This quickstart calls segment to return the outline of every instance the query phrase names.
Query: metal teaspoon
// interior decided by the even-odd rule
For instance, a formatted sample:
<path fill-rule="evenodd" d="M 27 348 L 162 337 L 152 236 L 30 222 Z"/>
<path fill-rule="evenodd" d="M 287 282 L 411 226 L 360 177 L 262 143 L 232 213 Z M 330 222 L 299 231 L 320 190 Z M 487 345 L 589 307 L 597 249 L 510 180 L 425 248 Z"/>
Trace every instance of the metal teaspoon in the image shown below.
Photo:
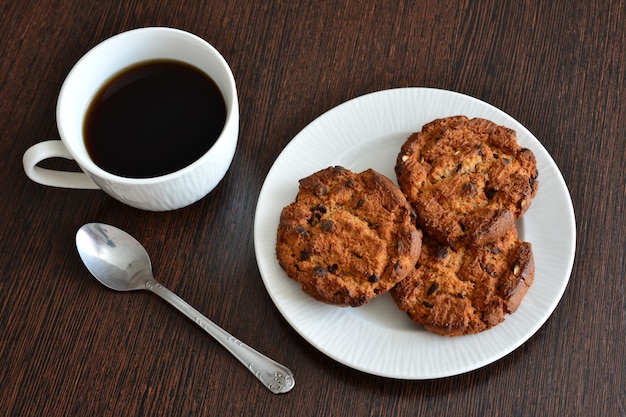
<path fill-rule="evenodd" d="M 153 276 L 149 255 L 140 243 L 124 231 L 109 225 L 98 223 L 91 223 L 83 226 L 77 231 L 76 244 L 79 255 L 87 268 L 96 279 L 109 288 L 117 291 L 148 290 L 161 297 L 198 325 L 214 338 L 234 356 L 271 391 L 276 394 L 288 392 L 294 387 L 295 383 L 292 371 L 246 345 L 212 322 L 178 296 L 157 282 Z"/>

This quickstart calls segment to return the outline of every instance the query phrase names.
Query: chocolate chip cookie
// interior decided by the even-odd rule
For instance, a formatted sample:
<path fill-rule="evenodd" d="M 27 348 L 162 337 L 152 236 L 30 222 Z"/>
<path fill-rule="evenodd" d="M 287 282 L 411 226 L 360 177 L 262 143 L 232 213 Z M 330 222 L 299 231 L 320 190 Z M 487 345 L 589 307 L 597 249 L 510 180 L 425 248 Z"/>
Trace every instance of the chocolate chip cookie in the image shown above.
<path fill-rule="evenodd" d="M 442 335 L 451 336 L 473 334 L 486 330 L 502 322 L 506 314 L 515 312 L 534 280 L 534 261 L 531 244 L 519 240 L 515 225 L 496 241 L 482 246 L 462 246 L 455 248 L 442 244 L 424 235 L 421 255 L 413 271 L 390 291 L 394 302 L 415 322 L 423 325 L 426 330 Z"/>
<path fill-rule="evenodd" d="M 498 238 L 508 231 L 529 207 L 538 189 L 538 172 L 535 158 L 531 150 L 518 146 L 515 131 L 485 119 L 455 116 L 435 120 L 423 126 L 422 130 L 411 135 L 403 145 L 397 158 L 395 169 L 400 188 L 416 210 L 418 223 L 424 232 L 441 243 L 451 245 L 470 244 L 483 245 Z"/>
<path fill-rule="evenodd" d="M 300 180 L 299 190 L 295 201 L 282 209 L 277 235 L 276 253 L 280 265 L 289 277 L 300 283 L 304 292 L 319 301 L 340 306 L 361 306 L 377 296 L 388 291 L 412 271 L 421 251 L 421 231 L 416 228 L 414 211 L 400 190 L 386 177 L 370 169 L 357 174 L 340 166 L 326 168 Z"/>

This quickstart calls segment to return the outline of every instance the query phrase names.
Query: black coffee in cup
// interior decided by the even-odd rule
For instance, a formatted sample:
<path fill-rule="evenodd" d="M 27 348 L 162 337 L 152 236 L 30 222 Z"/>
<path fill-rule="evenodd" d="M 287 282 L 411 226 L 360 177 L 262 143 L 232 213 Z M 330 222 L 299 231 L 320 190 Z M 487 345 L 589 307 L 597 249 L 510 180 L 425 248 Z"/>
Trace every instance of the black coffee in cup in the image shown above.
<path fill-rule="evenodd" d="M 107 172 L 120 176 L 132 178 L 151 178 L 175 172 L 196 161 L 212 147 L 222 132 L 226 119 L 226 105 L 222 94 L 213 79 L 195 67 L 177 61 L 159 60 L 140 63 L 126 69 L 114 76 L 101 87 L 91 101 L 84 120 L 83 135 L 87 151 L 94 163 Z"/>

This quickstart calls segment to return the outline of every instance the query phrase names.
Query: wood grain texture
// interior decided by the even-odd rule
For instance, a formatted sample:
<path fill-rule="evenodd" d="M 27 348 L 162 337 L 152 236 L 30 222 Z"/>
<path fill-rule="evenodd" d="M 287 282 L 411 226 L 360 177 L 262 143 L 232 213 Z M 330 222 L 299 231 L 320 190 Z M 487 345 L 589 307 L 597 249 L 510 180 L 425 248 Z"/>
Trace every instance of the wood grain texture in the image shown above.
<path fill-rule="evenodd" d="M 626 4 L 624 0 L 521 2 L 295 1 L 273 0 L 254 5 L 232 1 L 115 1 L 43 0 L 27 2 L 0 0 L 0 191 L 0 416 L 287 415 L 423 416 L 442 415 L 510 416 L 563 415 L 626 416 L 626 211 L 626 99 Z M 301 338 L 280 315 L 265 290 L 256 265 L 253 242 L 253 215 L 263 180 L 278 154 L 305 125 L 327 110 L 353 97 L 383 89 L 410 86 L 436 87 L 468 94 L 495 105 L 521 122 L 542 142 L 562 171 L 570 191 L 577 219 L 577 254 L 569 285 L 553 316 L 527 343 L 496 363 L 457 377 L 426 381 L 399 381 L 363 374 L 332 361 Z M 157 25 L 178 27 L 201 36 L 222 52 L 232 67 L 238 86 L 241 111 L 240 141 L 232 167 L 222 182 L 210 195 L 190 207 L 168 213 L 151 213 L 129 208 L 98 191 L 76 191 L 48 188 L 33 183 L 24 176 L 20 159 L 29 145 L 56 137 L 55 106 L 61 83 L 75 62 L 100 41 L 127 29 Z M 232 334 L 293 369 L 297 383 L 289 395 L 273 396 L 221 347 L 165 303 L 147 293 L 121 294 L 106 290 L 88 275 L 74 248 L 74 233 L 84 222 L 105 221 L 130 232 L 147 247 L 158 279 Z"/>

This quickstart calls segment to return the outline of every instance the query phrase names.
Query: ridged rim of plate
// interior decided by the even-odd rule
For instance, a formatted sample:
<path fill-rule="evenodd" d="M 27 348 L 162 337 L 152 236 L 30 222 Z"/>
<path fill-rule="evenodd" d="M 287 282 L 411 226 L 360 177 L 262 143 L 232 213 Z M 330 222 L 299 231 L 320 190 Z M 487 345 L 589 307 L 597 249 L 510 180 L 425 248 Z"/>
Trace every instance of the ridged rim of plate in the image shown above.
<path fill-rule="evenodd" d="M 426 88 L 399 88 L 371 93 L 348 101 L 328 111 L 309 124 L 286 146 L 269 171 L 260 193 L 255 214 L 254 241 L 258 266 L 265 286 L 274 304 L 290 325 L 308 342 L 329 357 L 352 368 L 374 375 L 400 379 L 430 379 L 451 376 L 474 370 L 500 359 L 527 341 L 548 319 L 558 304 L 567 286 L 574 260 L 576 243 L 575 220 L 571 199 L 562 175 L 553 159 L 539 141 L 524 126 L 496 107 L 469 96 L 445 90 Z M 298 190 L 298 180 L 329 166 L 340 165 L 357 172 L 372 167 L 396 182 L 393 167 L 401 145 L 412 132 L 419 131 L 424 124 L 437 118 L 455 115 L 486 118 L 516 130 L 519 144 L 532 150 L 536 156 L 539 173 L 539 190 L 528 211 L 518 223 L 521 239 L 532 243 L 536 269 L 534 282 L 518 310 L 498 326 L 476 335 L 448 337 L 431 334 L 412 322 L 397 308 L 388 293 L 363 306 L 356 308 L 340 308 L 315 301 L 301 291 L 299 284 L 289 279 L 279 265 L 275 253 L 276 235 L 281 209 L 294 200 Z"/>

